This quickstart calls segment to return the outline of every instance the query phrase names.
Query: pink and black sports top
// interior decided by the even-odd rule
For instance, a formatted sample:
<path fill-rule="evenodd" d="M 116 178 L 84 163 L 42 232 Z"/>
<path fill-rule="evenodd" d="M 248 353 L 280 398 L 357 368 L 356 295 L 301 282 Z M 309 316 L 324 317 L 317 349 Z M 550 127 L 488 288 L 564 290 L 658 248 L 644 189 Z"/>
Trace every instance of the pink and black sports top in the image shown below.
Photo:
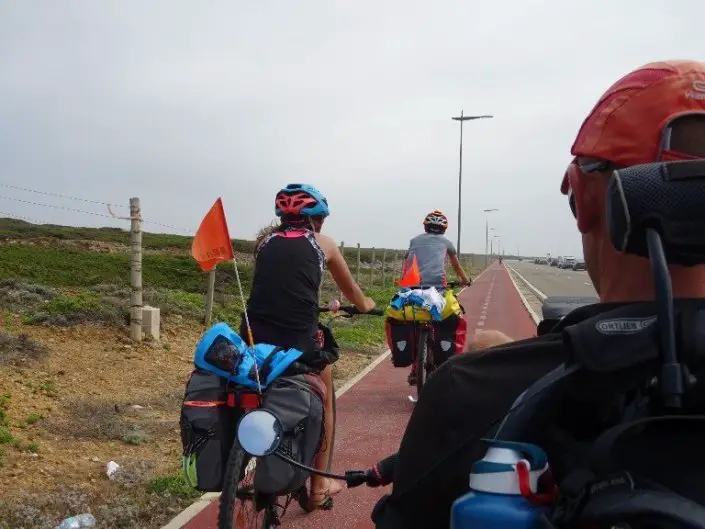
<path fill-rule="evenodd" d="M 287 228 L 270 234 L 262 241 L 256 253 L 254 277 L 247 308 L 251 320 L 262 322 L 288 331 L 308 333 L 316 330 L 318 321 L 319 290 L 326 262 L 325 255 L 311 230 L 297 228 Z"/>

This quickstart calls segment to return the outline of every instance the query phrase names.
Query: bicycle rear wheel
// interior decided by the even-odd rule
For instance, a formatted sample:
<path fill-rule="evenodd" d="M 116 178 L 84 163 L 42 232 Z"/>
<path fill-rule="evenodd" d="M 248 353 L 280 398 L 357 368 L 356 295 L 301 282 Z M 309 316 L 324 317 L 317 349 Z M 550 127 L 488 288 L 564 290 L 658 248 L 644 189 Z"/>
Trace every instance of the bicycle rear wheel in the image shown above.
<path fill-rule="evenodd" d="M 249 458 L 235 440 L 231 449 L 226 468 L 226 472 L 222 491 L 219 500 L 218 529 L 269 529 L 277 526 L 270 523 L 270 513 L 271 509 L 267 506 L 258 512 L 256 502 L 256 493 L 254 487 L 254 478 L 257 458 Z"/>
<path fill-rule="evenodd" d="M 423 387 L 425 384 L 427 376 L 427 371 L 426 367 L 427 361 L 427 350 L 428 344 L 427 335 L 427 329 L 423 326 L 419 326 L 416 331 L 417 333 L 417 341 L 416 345 L 417 349 L 416 360 L 416 376 L 417 398 L 419 398 Z"/>

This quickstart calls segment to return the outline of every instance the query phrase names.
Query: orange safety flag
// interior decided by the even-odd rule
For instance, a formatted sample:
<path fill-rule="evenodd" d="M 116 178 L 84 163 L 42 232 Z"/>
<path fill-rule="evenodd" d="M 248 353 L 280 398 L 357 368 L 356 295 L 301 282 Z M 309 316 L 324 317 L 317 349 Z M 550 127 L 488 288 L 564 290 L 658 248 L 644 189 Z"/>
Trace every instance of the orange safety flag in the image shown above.
<path fill-rule="evenodd" d="M 235 259 L 221 198 L 218 199 L 203 219 L 192 242 L 191 255 L 198 263 L 203 272 L 211 271 L 219 262 Z"/>
<path fill-rule="evenodd" d="M 416 286 L 421 284 L 421 278 L 419 270 L 416 256 L 414 254 L 411 266 L 407 268 L 405 265 L 405 270 L 401 279 L 397 283 L 398 286 L 407 287 Z"/>

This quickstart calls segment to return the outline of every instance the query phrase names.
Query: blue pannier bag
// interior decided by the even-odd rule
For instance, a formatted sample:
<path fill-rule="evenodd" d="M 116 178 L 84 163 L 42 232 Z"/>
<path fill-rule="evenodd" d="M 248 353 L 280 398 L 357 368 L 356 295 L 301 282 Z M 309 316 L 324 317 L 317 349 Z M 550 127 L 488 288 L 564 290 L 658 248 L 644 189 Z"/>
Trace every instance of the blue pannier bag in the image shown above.
<path fill-rule="evenodd" d="M 233 383 L 251 389 L 257 389 L 257 376 L 255 370 L 255 364 L 260 378 L 259 382 L 262 389 L 266 388 L 283 373 L 290 366 L 302 356 L 302 351 L 295 349 L 286 349 L 268 344 L 257 344 L 253 347 L 249 347 L 243 339 L 234 330 L 224 323 L 218 323 L 206 331 L 195 349 L 194 360 L 195 366 L 204 370 L 215 374 L 227 379 Z"/>

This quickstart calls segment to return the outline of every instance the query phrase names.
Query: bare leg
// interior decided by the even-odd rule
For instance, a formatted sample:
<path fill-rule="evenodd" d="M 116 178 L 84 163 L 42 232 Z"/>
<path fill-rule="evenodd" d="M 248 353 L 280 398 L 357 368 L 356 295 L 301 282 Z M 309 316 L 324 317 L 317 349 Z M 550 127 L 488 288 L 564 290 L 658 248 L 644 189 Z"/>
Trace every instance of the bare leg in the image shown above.
<path fill-rule="evenodd" d="M 314 462 L 314 468 L 321 471 L 326 471 L 330 452 L 330 441 L 333 436 L 334 427 L 333 416 L 333 402 L 334 394 L 332 374 L 332 366 L 327 366 L 321 373 L 321 378 L 326 386 L 327 392 L 325 406 L 325 442 L 315 457 Z M 341 482 L 315 475 L 311 475 L 311 500 L 312 506 L 323 503 L 327 498 L 341 491 L 345 487 Z"/>

